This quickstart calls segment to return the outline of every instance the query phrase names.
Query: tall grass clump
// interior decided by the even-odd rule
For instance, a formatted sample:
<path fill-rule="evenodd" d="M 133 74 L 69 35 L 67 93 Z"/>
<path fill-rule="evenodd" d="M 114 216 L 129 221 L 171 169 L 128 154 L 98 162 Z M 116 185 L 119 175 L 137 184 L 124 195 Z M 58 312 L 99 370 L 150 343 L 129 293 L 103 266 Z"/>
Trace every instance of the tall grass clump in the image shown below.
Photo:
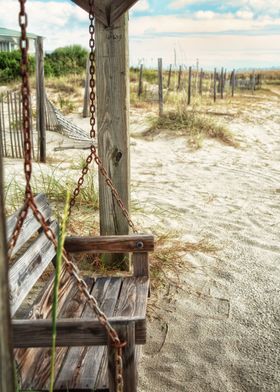
<path fill-rule="evenodd" d="M 213 138 L 233 147 L 238 147 L 239 145 L 231 131 L 224 125 L 218 122 L 205 114 L 198 113 L 195 109 L 190 110 L 184 109 L 175 111 L 175 110 L 168 111 L 161 116 L 152 121 L 152 125 L 147 133 L 150 134 L 159 130 L 166 130 L 173 131 L 178 136 L 188 136 L 189 143 L 193 148 L 197 149 L 201 147 L 205 138 Z"/>
<path fill-rule="evenodd" d="M 55 377 L 55 370 L 56 348 L 56 338 L 57 334 L 56 333 L 57 320 L 58 298 L 59 284 L 60 278 L 63 255 L 63 251 L 66 234 L 67 219 L 69 214 L 70 193 L 71 192 L 67 191 L 66 202 L 64 207 L 64 211 L 61 223 L 61 226 L 58 238 L 56 260 L 56 264 L 54 286 L 54 291 L 52 309 L 52 341 L 51 356 L 50 379 L 50 392 L 53 392 Z"/>

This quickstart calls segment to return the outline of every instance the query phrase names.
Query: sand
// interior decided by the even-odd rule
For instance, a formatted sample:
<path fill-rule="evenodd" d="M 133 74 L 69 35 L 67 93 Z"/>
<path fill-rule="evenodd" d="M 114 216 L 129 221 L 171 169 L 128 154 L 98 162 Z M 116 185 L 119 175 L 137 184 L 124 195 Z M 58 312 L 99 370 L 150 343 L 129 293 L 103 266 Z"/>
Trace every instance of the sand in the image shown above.
<path fill-rule="evenodd" d="M 250 123 L 240 119 L 233 119 L 229 125 L 241 141 L 241 148 L 237 149 L 223 145 L 215 141 L 206 141 L 203 148 L 195 152 L 190 151 L 184 138 L 173 138 L 160 135 L 149 141 L 137 139 L 132 151 L 132 175 L 138 200 L 150 216 L 149 223 L 156 228 L 179 230 L 185 239 L 197 241 L 204 237 L 221 248 L 214 256 L 197 253 L 186 256 L 186 265 L 181 277 L 181 289 L 173 290 L 171 303 L 164 298 L 160 302 L 161 310 L 157 310 L 161 319 L 152 321 L 149 325 L 148 343 L 145 347 L 140 369 L 140 391 L 236 392 L 242 391 L 263 392 L 280 392 L 280 309 L 280 245 L 279 241 L 280 211 L 279 203 L 280 193 L 279 173 L 280 143 L 280 116 L 279 101 L 275 98 L 271 102 L 257 105 L 258 110 L 245 112 L 243 116 L 250 116 Z"/>
<path fill-rule="evenodd" d="M 267 101 L 265 97 L 243 110 L 241 116 L 226 117 L 231 129 L 240 141 L 242 147 L 237 149 L 222 144 L 214 140 L 206 140 L 200 150 L 192 151 L 184 137 L 176 137 L 164 132 L 152 138 L 145 138 L 140 134 L 148 126 L 142 111 L 132 111 L 131 163 L 132 167 L 132 200 L 140 207 L 133 218 L 148 232 L 176 231 L 185 240 L 195 242 L 205 238 L 215 244 L 219 250 L 214 254 L 195 253 L 186 255 L 178 287 L 170 283 L 169 296 L 162 295 L 157 304 L 157 318 L 153 317 L 148 326 L 148 343 L 143 349 L 139 378 L 139 391 L 144 392 L 217 392 L 280 392 L 280 309 L 280 270 L 280 251 L 279 236 L 280 214 L 279 202 L 280 194 L 279 172 L 280 145 L 280 99 L 276 95 Z M 72 144 L 65 137 L 48 132 L 48 150 L 55 159 L 64 161 L 56 170 L 57 175 L 70 171 L 73 151 L 53 152 L 54 146 Z M 20 180 L 21 162 L 5 159 L 7 181 L 14 175 Z M 43 168 L 36 164 L 33 171 L 38 174 Z M 74 116 L 74 121 L 86 127 L 83 121 Z M 75 151 L 78 156 L 86 153 Z"/>

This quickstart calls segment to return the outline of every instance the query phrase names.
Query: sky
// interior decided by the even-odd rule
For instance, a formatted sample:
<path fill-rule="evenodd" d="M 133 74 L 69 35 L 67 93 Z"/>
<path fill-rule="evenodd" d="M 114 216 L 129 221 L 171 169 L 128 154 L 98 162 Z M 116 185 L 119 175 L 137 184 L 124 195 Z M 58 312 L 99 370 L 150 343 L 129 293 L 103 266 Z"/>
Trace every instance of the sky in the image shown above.
<path fill-rule="evenodd" d="M 209 69 L 216 67 L 239 68 L 280 67 L 280 0 L 139 0 L 130 11 L 129 31 L 130 43 L 130 65 L 137 65 L 143 62 L 147 67 L 156 66 L 157 58 L 161 57 L 166 67 L 170 64 L 181 65 L 197 65 Z M 69 0 L 27 0 L 27 9 L 29 21 L 28 31 L 45 37 L 45 51 L 51 51 L 58 47 L 74 44 L 80 44 L 86 48 L 88 41 L 88 14 Z M 17 30 L 18 0 L 0 0 L 0 26 Z"/>

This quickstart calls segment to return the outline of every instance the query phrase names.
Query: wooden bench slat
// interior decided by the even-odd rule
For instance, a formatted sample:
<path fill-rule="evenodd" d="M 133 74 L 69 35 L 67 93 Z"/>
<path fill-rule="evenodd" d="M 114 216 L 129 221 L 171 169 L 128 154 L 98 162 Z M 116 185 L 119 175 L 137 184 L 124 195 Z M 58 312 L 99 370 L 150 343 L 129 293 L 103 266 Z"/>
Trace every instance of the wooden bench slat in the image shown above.
<path fill-rule="evenodd" d="M 11 255 L 15 255 L 18 250 L 33 236 L 40 227 L 39 222 L 35 218 L 32 211 L 29 208 L 28 214 L 26 218 L 21 231 L 15 247 Z M 49 203 L 45 194 L 39 194 L 35 197 L 35 201 L 37 205 L 39 210 L 43 215 L 46 220 L 49 220 L 51 216 L 51 209 Z M 6 224 L 7 234 L 7 238 L 9 242 L 13 233 L 14 228 L 16 224 L 18 215 L 21 211 L 19 210 L 11 216 L 7 218 Z"/>
<path fill-rule="evenodd" d="M 120 235 L 116 236 L 109 236 L 87 237 L 81 237 L 71 236 L 66 238 L 65 243 L 65 248 L 68 252 L 73 253 L 105 253 L 103 252 L 110 253 L 135 252 L 148 252 L 154 250 L 154 237 L 150 235 Z"/>
<path fill-rule="evenodd" d="M 118 303 L 114 313 L 114 317 L 124 317 L 128 318 L 139 317 L 145 319 L 146 315 L 146 311 L 147 299 L 149 288 L 149 280 L 147 277 L 135 278 L 132 277 L 124 279 Z M 107 366 L 107 350 L 104 356 L 104 358 L 96 384 L 96 390 L 104 388 L 104 385 L 108 385 Z M 145 334 L 145 341 L 143 341 L 143 345 L 146 341 L 146 323 L 143 323 L 143 330 Z"/>
<path fill-rule="evenodd" d="M 21 371 L 22 387 L 27 389 L 32 388 L 36 390 L 37 388 L 43 390 L 49 381 L 49 368 L 50 362 L 49 357 L 50 353 L 50 349 L 37 349 L 32 348 L 28 349 L 18 349 L 15 353 L 15 358 Z M 63 268 L 60 280 L 59 297 L 58 310 L 59 317 L 63 314 L 69 317 L 72 315 L 78 317 L 80 316 L 84 306 L 84 301 L 79 291 L 78 290 L 74 280 L 63 267 Z M 34 301 L 33 311 L 31 315 L 31 319 L 49 318 L 51 314 L 53 294 L 53 290 L 54 278 L 51 278 L 45 287 L 43 296 L 39 296 L 39 301 Z M 57 348 L 57 363 L 62 361 L 67 350 L 67 348 Z M 73 309 L 75 310 L 73 314 Z"/>
<path fill-rule="evenodd" d="M 101 346 L 99 347 L 70 348 L 62 369 L 56 381 L 56 388 L 60 390 L 67 387 L 79 390 L 83 390 L 89 388 L 94 389 L 95 383 L 99 370 L 102 357 L 106 348 Z M 122 282 L 122 278 L 99 278 L 97 280 L 92 293 L 97 300 L 102 310 L 108 317 L 112 316 L 115 308 Z M 89 318 L 96 319 L 96 316 L 88 304 L 83 313 L 82 318 Z M 107 343 L 107 340 L 106 334 L 104 337 Z M 84 361 L 80 361 L 82 357 Z"/>
<path fill-rule="evenodd" d="M 56 252 L 53 245 L 45 235 L 44 233 L 41 233 L 39 237 L 34 241 L 26 251 L 16 262 L 10 269 L 9 273 L 10 291 L 10 297 L 11 313 L 13 316 L 33 286 L 55 256 Z M 58 231 L 58 224 L 55 220 L 50 226 L 57 234 Z"/>

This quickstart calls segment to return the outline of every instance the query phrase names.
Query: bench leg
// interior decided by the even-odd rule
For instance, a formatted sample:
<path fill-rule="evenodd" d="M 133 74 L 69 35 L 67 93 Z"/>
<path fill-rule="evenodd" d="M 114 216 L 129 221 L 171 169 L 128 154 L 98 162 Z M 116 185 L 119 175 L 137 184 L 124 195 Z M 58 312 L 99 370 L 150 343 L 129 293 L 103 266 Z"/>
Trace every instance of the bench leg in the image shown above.
<path fill-rule="evenodd" d="M 115 328 L 120 337 L 121 341 L 126 341 L 127 343 L 123 350 L 123 370 L 124 388 L 124 392 L 137 392 L 137 373 L 136 366 L 135 343 L 135 322 L 128 322 L 127 324 L 120 327 Z M 110 341 L 109 340 L 108 349 L 108 370 L 109 388 L 110 392 L 117 392 L 115 381 L 115 350 Z"/>

